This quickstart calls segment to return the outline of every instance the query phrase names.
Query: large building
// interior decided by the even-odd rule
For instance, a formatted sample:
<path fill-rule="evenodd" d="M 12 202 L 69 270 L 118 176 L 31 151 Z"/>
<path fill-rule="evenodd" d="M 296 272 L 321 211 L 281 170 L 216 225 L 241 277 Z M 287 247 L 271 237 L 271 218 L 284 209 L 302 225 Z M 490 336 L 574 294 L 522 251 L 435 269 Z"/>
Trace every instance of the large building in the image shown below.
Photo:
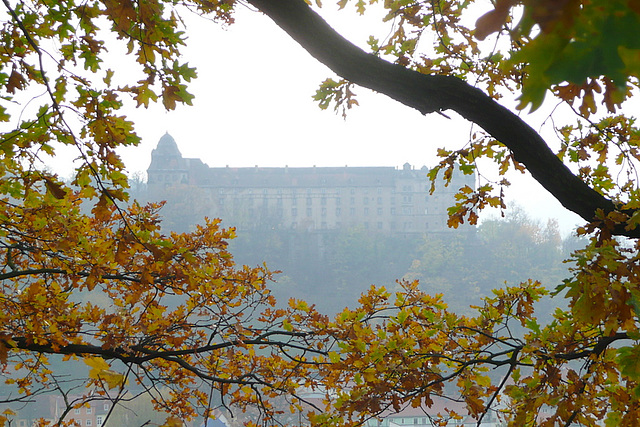
<path fill-rule="evenodd" d="M 198 159 L 183 157 L 174 139 L 167 133 L 159 140 L 157 148 L 153 150 L 151 163 L 148 169 L 148 190 L 151 198 L 157 200 L 166 199 L 178 189 L 181 194 L 197 188 L 198 193 L 189 204 L 197 203 L 209 217 L 221 217 L 226 224 L 243 229 L 269 228 L 307 231 L 332 230 L 357 226 L 376 231 L 410 233 L 443 232 L 448 230 L 446 209 L 453 203 L 453 196 L 464 184 L 474 188 L 474 177 L 457 173 L 449 186 L 439 185 L 435 193 L 430 196 L 426 165 L 416 170 L 407 162 L 402 168 L 386 167 L 282 167 L 278 168 L 250 167 L 210 167 Z"/>

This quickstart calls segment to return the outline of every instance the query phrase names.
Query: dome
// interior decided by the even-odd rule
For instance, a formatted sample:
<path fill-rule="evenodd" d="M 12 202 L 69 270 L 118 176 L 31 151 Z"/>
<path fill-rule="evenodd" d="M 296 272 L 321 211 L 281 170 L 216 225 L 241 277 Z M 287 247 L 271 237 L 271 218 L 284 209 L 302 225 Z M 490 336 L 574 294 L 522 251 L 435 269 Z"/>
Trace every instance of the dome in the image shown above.
<path fill-rule="evenodd" d="M 182 154 L 178 148 L 177 144 L 173 137 L 167 132 L 160 139 L 157 146 L 153 151 L 152 156 L 177 157 L 181 158 Z"/>
<path fill-rule="evenodd" d="M 187 167 L 186 162 L 181 153 L 174 138 L 167 132 L 160 139 L 157 146 L 151 153 L 151 163 L 148 170 L 183 170 Z"/>

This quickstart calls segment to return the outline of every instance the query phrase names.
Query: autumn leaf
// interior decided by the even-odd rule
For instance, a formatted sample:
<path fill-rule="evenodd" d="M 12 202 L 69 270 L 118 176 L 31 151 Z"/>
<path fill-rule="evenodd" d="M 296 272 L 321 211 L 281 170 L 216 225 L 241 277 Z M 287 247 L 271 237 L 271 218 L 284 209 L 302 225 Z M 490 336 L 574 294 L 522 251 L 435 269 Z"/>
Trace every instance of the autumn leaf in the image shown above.
<path fill-rule="evenodd" d="M 62 184 L 56 182 L 52 179 L 48 177 L 44 177 L 45 184 L 48 191 L 57 199 L 63 199 L 67 196 L 67 191 Z"/>
<path fill-rule="evenodd" d="M 90 367 L 89 376 L 91 378 L 104 381 L 110 389 L 119 387 L 125 382 L 125 376 L 111 370 L 111 366 L 101 357 L 90 357 L 88 356 L 84 358 L 84 363 Z"/>
<path fill-rule="evenodd" d="M 181 419 L 180 419 L 176 417 L 168 417 L 165 423 L 160 427 L 182 427 L 184 424 Z"/>
<path fill-rule="evenodd" d="M 7 83 L 5 87 L 8 93 L 16 94 L 16 90 L 22 89 L 27 85 L 27 81 L 23 75 L 17 71 L 14 67 L 10 75 Z"/>
<path fill-rule="evenodd" d="M 510 9 L 516 2 L 516 0 L 497 0 L 493 11 L 488 12 L 480 17 L 476 22 L 475 37 L 480 40 L 484 40 L 489 35 L 500 30 L 505 23 Z"/>

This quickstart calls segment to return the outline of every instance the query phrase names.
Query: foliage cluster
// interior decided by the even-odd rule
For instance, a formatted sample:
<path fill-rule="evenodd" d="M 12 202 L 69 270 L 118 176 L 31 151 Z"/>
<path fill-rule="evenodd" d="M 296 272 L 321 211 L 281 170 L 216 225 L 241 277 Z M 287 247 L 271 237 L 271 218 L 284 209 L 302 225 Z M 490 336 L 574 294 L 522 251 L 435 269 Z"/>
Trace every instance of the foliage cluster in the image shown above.
<path fill-rule="evenodd" d="M 494 409 L 513 425 L 631 424 L 640 418 L 638 302 L 638 192 L 636 176 L 638 133 L 634 118 L 623 115 L 624 102 L 637 94 L 640 51 L 638 32 L 639 9 L 637 0 L 543 1 L 397 0 L 380 2 L 392 31 L 383 39 L 370 38 L 368 54 L 337 35 L 303 0 L 81 1 L 5 1 L 0 40 L 0 120 L 7 125 L 0 135 L 0 301 L 0 370 L 15 391 L 3 401 L 28 400 L 32 394 L 66 390 L 67 383 L 48 367 L 48 353 L 82 359 L 89 368 L 88 377 L 79 379 L 87 398 L 121 399 L 130 381 L 152 394 L 155 408 L 167 412 L 166 426 L 178 425 L 200 413 L 211 416 L 215 394 L 221 405 L 254 414 L 246 423 L 271 425 L 281 411 L 302 412 L 316 425 L 355 425 L 386 410 L 432 405 L 434 396 L 443 395 L 465 403 L 468 412 L 480 421 Z M 192 101 L 186 85 L 196 72 L 180 60 L 180 49 L 187 40 L 179 13 L 190 9 L 225 25 L 233 23 L 233 11 L 245 3 L 266 14 L 340 77 L 322 86 L 316 98 L 321 106 L 354 107 L 352 83 L 378 90 L 424 113 L 452 109 L 486 130 L 458 150 L 442 151 L 443 161 L 432 173 L 448 175 L 456 162 L 470 172 L 481 157 L 497 162 L 499 173 L 525 168 L 562 203 L 585 218 L 586 245 L 572 254 L 573 268 L 557 292 L 565 292 L 568 306 L 543 327 L 535 316 L 533 304 L 549 292 L 532 279 L 494 291 L 471 316 L 452 313 L 440 297 L 420 292 L 417 282 L 403 282 L 397 293 L 372 287 L 355 306 L 329 319 L 303 301 L 292 299 L 286 308 L 278 308 L 267 286 L 272 274 L 266 268 L 235 266 L 226 244 L 235 231 L 221 229 L 214 219 L 190 233 L 165 235 L 160 229 L 156 205 L 124 207 L 127 182 L 116 148 L 140 141 L 122 111 L 125 101 L 144 106 L 160 100 L 167 109 Z M 548 95 L 575 113 L 575 122 L 557 125 L 562 150 L 555 154 L 523 120 L 497 103 L 514 93 L 520 94 L 520 107 L 539 107 Z M 505 205 L 497 190 L 509 183 L 504 179 L 461 190 L 449 224 L 476 221 L 478 208 Z M 40 167 L 43 155 L 54 155 L 58 144 L 75 147 L 79 160 L 71 188 Z M 130 54 L 114 60 L 107 55 L 107 33 Z M 474 26 L 465 23 L 474 6 L 488 12 Z M 302 389 L 312 389 L 324 397 L 317 403 L 304 399 Z M 79 209 L 83 199 L 95 203 L 89 215 Z M 372 2 L 357 0 L 356 9 L 365 14 Z M 127 72 L 121 61 L 132 62 L 140 76 Z M 542 406 L 552 409 L 547 420 L 537 418 Z M 7 425 L 10 413 L 3 413 L 0 422 Z"/>

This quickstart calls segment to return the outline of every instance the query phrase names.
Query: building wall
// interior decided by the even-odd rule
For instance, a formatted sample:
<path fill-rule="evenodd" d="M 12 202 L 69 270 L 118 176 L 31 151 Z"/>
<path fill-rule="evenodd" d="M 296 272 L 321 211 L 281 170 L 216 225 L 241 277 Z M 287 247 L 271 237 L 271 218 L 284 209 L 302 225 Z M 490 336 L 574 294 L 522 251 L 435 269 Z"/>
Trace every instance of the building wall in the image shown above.
<path fill-rule="evenodd" d="M 152 160 L 148 170 L 148 189 L 151 200 L 170 199 L 178 187 L 181 197 L 197 188 L 200 192 L 192 197 L 190 204 L 197 204 L 210 217 L 220 217 L 228 224 L 244 229 L 271 228 L 309 231 L 320 230 L 333 230 L 348 227 L 359 226 L 380 232 L 426 233 L 448 231 L 446 208 L 453 203 L 453 196 L 464 184 L 474 188 L 475 177 L 455 174 L 450 187 L 439 186 L 435 194 L 430 195 L 426 166 L 416 170 L 407 162 L 400 170 L 392 167 L 369 167 L 253 168 L 210 168 L 200 160 L 183 158 L 173 138 L 165 133 L 152 153 Z"/>

